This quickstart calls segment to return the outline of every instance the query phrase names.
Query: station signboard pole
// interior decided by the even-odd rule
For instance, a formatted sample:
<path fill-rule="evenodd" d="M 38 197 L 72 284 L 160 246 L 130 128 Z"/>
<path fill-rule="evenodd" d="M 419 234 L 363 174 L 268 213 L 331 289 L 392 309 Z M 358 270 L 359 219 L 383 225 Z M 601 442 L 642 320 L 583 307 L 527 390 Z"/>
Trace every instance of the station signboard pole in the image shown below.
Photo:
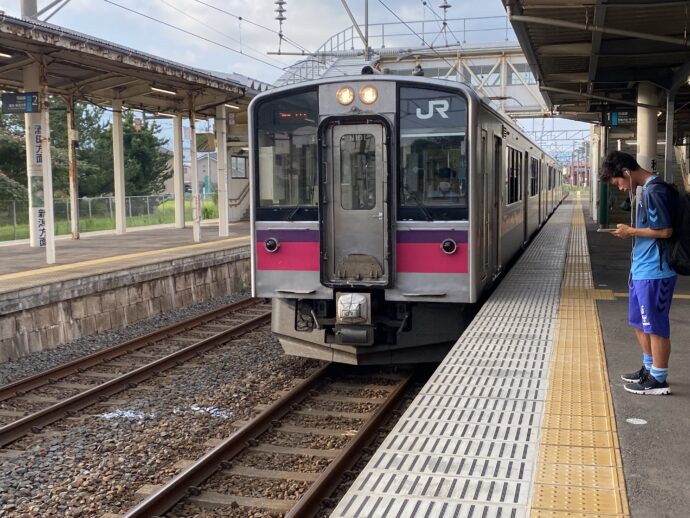
<path fill-rule="evenodd" d="M 227 156 L 226 119 L 226 107 L 220 104 L 216 109 L 215 127 L 216 131 L 217 153 L 217 173 L 218 195 L 219 229 L 219 236 L 224 237 L 229 237 L 229 205 Z"/>
<path fill-rule="evenodd" d="M 77 169 L 77 156 L 78 134 L 75 125 L 75 106 L 73 97 L 69 97 L 66 101 L 67 107 L 68 150 L 69 172 L 70 215 L 71 231 L 72 239 L 79 239 L 79 207 Z"/>
<path fill-rule="evenodd" d="M 3 113 L 7 113 L 13 105 L 13 110 L 17 113 L 20 100 L 24 103 L 21 113 L 24 113 L 25 125 L 25 136 L 27 179 L 27 185 L 29 196 L 29 221 L 30 247 L 39 247 L 38 226 L 39 209 L 44 215 L 43 188 L 43 175 L 42 164 L 43 158 L 41 136 L 40 102 L 32 96 L 40 89 L 40 64 L 33 63 L 23 68 L 24 95 L 29 96 L 22 99 L 7 99 L 7 95 L 3 96 Z M 30 112 L 25 110 L 31 106 Z"/>
<path fill-rule="evenodd" d="M 46 260 L 47 264 L 54 264 L 56 260 L 54 235 L 55 236 L 52 172 L 51 145 L 49 118 L 49 104 L 47 86 L 44 67 L 41 74 L 42 91 L 41 106 L 41 128 L 42 166 L 44 197 L 44 214 L 39 213 L 38 217 L 39 245 L 46 247 Z"/>
<path fill-rule="evenodd" d="M 195 116 L 194 101 L 193 94 L 190 94 L 189 101 L 190 140 L 190 178 L 192 190 L 193 235 L 193 240 L 197 243 L 201 241 L 201 201 L 199 192 L 199 188 L 197 166 L 197 146 L 196 139 Z"/>

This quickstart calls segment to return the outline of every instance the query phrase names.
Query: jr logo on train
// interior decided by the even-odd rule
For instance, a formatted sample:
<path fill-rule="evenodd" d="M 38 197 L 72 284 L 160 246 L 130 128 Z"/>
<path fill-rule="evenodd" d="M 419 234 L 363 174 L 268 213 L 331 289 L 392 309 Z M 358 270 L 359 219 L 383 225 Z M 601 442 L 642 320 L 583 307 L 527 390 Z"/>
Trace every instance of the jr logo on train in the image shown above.
<path fill-rule="evenodd" d="M 493 109 L 466 84 L 407 76 L 363 75 L 320 80 L 276 89 L 258 95 L 250 106 L 252 276 L 254 296 L 272 298 L 272 329 L 288 354 L 355 364 L 433 362 L 442 358 L 467 325 L 471 309 L 562 200 L 561 178 L 555 161 L 528 139 L 512 121 Z"/>

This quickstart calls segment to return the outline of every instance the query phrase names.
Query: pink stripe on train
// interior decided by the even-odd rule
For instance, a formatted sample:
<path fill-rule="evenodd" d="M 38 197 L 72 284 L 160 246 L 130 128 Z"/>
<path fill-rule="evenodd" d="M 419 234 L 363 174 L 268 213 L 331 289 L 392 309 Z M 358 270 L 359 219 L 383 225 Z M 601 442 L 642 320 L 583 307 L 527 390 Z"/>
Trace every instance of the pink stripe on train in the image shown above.
<path fill-rule="evenodd" d="M 396 256 L 397 260 L 396 267 L 397 272 L 406 273 L 451 273 L 464 274 L 468 273 L 468 243 L 457 243 L 457 250 L 454 254 L 450 255 L 445 254 L 441 249 L 439 243 L 397 243 L 396 248 Z"/>
<path fill-rule="evenodd" d="M 263 242 L 257 242 L 256 247 L 257 270 L 263 270 L 292 271 L 320 271 L 320 246 L 319 242 L 285 242 L 283 241 L 277 251 L 273 253 L 266 251 Z"/>

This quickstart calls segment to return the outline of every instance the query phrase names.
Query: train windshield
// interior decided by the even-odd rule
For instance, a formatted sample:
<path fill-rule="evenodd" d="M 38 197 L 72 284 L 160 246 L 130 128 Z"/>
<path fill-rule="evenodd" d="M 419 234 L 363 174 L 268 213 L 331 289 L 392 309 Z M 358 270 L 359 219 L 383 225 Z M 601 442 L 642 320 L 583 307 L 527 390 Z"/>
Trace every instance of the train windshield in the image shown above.
<path fill-rule="evenodd" d="M 318 96 L 316 91 L 309 91 L 264 102 L 257 108 L 257 140 L 258 156 L 254 157 L 258 170 L 256 199 L 258 200 L 257 217 L 271 219 L 315 220 L 317 216 L 318 189 L 317 149 Z"/>
<path fill-rule="evenodd" d="M 400 170 L 399 219 L 435 219 L 452 220 L 467 219 L 468 196 L 467 153 L 466 135 L 467 127 L 467 102 L 463 96 L 438 90 L 408 87 L 401 87 L 400 92 Z"/>

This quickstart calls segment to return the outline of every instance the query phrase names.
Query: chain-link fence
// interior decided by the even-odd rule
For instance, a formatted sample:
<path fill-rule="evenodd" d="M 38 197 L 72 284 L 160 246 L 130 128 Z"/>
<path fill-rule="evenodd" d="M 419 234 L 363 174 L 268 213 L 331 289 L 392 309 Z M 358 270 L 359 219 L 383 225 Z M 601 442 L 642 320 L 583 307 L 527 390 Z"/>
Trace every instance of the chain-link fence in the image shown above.
<path fill-rule="evenodd" d="M 175 223 L 174 195 L 169 194 L 125 197 L 126 226 L 131 227 Z M 115 201 L 113 196 L 93 198 L 78 198 L 79 226 L 80 232 L 115 229 Z M 0 241 L 29 238 L 29 212 L 28 201 L 0 200 Z M 64 235 L 71 233 L 71 221 L 69 198 L 56 198 L 54 202 L 55 235 Z M 208 195 L 202 202 L 202 219 L 214 219 L 218 217 L 217 203 L 214 196 Z M 185 197 L 185 220 L 191 221 L 192 217 L 191 198 Z"/>

